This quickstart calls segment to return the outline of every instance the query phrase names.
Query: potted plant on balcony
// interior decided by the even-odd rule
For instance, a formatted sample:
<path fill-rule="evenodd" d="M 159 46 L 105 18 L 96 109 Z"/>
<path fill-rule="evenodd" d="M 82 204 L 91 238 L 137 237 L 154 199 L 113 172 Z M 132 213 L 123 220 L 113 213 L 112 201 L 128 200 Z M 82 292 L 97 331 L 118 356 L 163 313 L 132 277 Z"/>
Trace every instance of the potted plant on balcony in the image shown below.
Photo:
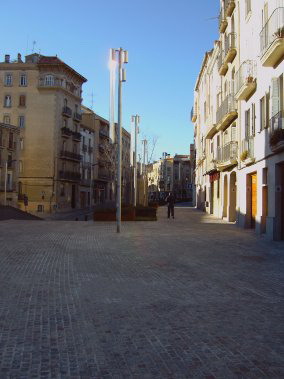
<path fill-rule="evenodd" d="M 279 129 L 275 130 L 271 133 L 269 142 L 272 151 L 276 151 L 284 149 L 284 129 Z"/>
<path fill-rule="evenodd" d="M 242 162 L 243 160 L 243 162 L 248 158 L 249 154 L 248 150 L 245 150 L 241 153 L 240 158 Z"/>
<path fill-rule="evenodd" d="M 278 38 L 284 38 L 284 26 L 282 26 L 278 28 L 274 34 L 275 37 Z"/>

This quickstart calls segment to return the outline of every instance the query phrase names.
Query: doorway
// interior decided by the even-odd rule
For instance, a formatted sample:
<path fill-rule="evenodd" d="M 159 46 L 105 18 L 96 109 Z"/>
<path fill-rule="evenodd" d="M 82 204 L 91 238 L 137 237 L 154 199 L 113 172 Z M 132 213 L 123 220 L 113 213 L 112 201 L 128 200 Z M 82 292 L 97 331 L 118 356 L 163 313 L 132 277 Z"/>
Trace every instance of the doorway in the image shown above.
<path fill-rule="evenodd" d="M 236 172 L 232 172 L 230 176 L 230 194 L 229 213 L 229 221 L 231 222 L 235 222 L 236 220 Z"/>
<path fill-rule="evenodd" d="M 223 218 L 226 218 L 227 216 L 228 200 L 228 182 L 227 175 L 225 175 L 224 180 L 224 192 L 223 197 L 224 201 L 223 206 Z"/>
<path fill-rule="evenodd" d="M 257 211 L 257 173 L 253 173 L 255 174 L 251 174 L 251 228 L 255 228 L 255 223 Z"/>

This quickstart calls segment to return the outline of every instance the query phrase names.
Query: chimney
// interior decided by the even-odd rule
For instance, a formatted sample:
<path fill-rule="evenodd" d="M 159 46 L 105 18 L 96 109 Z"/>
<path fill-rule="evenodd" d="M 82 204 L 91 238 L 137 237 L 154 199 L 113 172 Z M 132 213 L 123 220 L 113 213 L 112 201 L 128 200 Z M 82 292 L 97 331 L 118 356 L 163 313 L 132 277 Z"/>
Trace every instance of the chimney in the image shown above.
<path fill-rule="evenodd" d="M 5 63 L 10 63 L 10 55 L 6 54 L 5 57 Z"/>
<path fill-rule="evenodd" d="M 21 54 L 19 53 L 18 52 L 17 59 L 18 63 L 23 63 L 21 58 Z"/>

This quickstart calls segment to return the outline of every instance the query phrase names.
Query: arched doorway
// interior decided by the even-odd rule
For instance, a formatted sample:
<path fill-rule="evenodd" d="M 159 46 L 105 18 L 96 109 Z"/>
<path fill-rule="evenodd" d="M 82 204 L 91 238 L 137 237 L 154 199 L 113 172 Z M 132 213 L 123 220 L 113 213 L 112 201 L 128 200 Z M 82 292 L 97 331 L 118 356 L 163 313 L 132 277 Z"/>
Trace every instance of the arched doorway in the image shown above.
<path fill-rule="evenodd" d="M 230 175 L 230 192 L 229 197 L 230 195 L 229 204 L 229 221 L 233 222 L 236 221 L 236 172 L 232 172 Z"/>
<path fill-rule="evenodd" d="M 228 197 L 228 182 L 227 175 L 225 175 L 224 177 L 224 181 L 223 190 L 224 188 L 223 197 L 223 218 L 226 218 L 227 216 Z"/>

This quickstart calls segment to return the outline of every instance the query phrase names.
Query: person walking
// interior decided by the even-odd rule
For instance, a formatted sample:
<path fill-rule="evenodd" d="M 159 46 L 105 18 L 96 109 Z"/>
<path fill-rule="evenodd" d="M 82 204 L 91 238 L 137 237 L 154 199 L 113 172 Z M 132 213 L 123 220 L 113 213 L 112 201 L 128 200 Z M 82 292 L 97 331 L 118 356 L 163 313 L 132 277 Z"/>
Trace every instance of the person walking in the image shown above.
<path fill-rule="evenodd" d="M 168 218 L 170 218 L 170 214 L 174 220 L 174 209 L 175 199 L 174 195 L 170 192 L 166 199 L 166 201 L 168 205 Z"/>

